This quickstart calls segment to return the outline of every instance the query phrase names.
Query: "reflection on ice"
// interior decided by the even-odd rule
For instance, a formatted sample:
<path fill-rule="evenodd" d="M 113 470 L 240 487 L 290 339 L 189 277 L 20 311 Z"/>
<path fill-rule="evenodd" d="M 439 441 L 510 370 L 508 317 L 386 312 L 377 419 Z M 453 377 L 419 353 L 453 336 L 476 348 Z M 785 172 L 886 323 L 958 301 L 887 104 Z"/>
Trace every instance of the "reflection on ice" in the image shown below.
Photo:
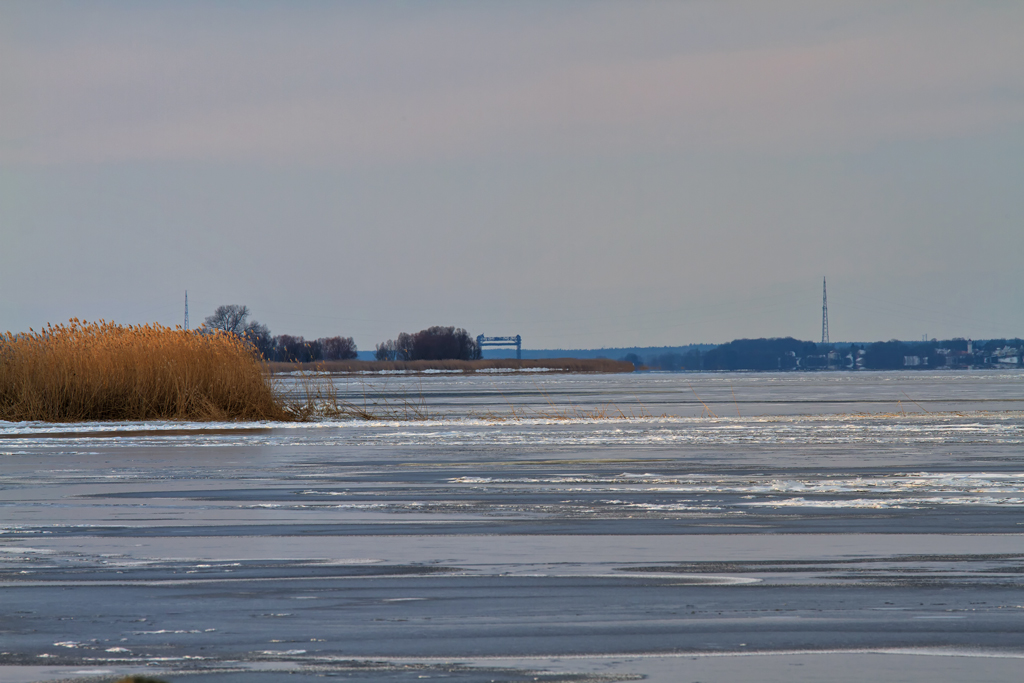
<path fill-rule="evenodd" d="M 649 473 L 638 475 L 625 473 L 617 476 L 484 477 L 459 477 L 450 479 L 451 483 L 500 488 L 519 487 L 525 489 L 551 491 L 605 493 L 615 492 L 704 495 L 713 494 L 746 494 L 746 499 L 766 494 L 795 494 L 825 496 L 829 494 L 871 494 L 877 498 L 836 499 L 831 497 L 810 499 L 804 497 L 740 503 L 747 506 L 870 507 L 903 507 L 914 505 L 1024 505 L 1024 473 L 922 473 L 868 477 L 823 476 L 804 479 L 780 479 L 769 477 L 724 477 L 720 475 L 689 475 L 685 477 L 663 476 Z M 603 504 L 628 505 L 640 509 L 661 511 L 720 509 L 716 506 L 688 505 L 686 501 L 653 504 L 619 500 L 603 500 Z"/>
<path fill-rule="evenodd" d="M 437 657 L 448 663 L 475 656 L 579 657 L 602 676 L 613 659 L 630 676 L 643 656 L 664 663 L 659 680 L 740 680 L 740 676 L 694 674 L 695 659 L 747 653 L 879 649 L 903 643 L 938 651 L 983 646 L 1020 654 L 1024 486 L 1024 371 L 988 373 L 843 373 L 627 376 L 437 377 L 374 382 L 371 391 L 423 395 L 434 419 L 402 422 L 0 424 L 0 578 L 6 626 L 0 680 L 20 661 L 66 668 L 112 662 L 162 666 L 200 679 L 202 667 L 344 663 L 347 669 L 321 674 L 382 680 L 466 673 L 461 670 L 392 667 L 404 657 Z M 636 419 L 578 419 L 616 405 Z M 702 407 L 686 385 L 692 381 L 697 392 L 721 417 L 701 417 Z M 378 673 L 349 665 L 362 657 L 387 663 Z M 465 680 L 533 680 L 495 673 Z M 914 411 L 897 399 L 912 395 Z"/>
<path fill-rule="evenodd" d="M 559 419 L 529 418 L 499 421 L 468 417 L 455 419 L 400 422 L 324 421 L 312 423 L 249 423 L 208 425 L 196 423 L 81 424 L 69 431 L 67 425 L 7 423 L 0 426 L 0 443 L 19 447 L 43 446 L 73 449 L 96 444 L 96 437 L 104 438 L 104 447 L 153 445 L 186 447 L 237 446 L 336 445 L 485 447 L 490 446 L 624 447 L 663 446 L 822 445 L 979 443 L 1024 444 L 1024 412 L 1003 413 L 887 415 L 806 415 L 765 418 L 709 418 L 675 417 L 620 419 Z"/>
<path fill-rule="evenodd" d="M 868 499 L 859 498 L 853 499 L 808 499 L 801 497 L 779 500 L 744 503 L 749 506 L 774 507 L 860 508 L 883 509 L 905 509 L 953 505 L 988 506 L 1024 506 L 1024 497 L 962 496 L 924 496 L 912 498 L 892 497 Z"/>

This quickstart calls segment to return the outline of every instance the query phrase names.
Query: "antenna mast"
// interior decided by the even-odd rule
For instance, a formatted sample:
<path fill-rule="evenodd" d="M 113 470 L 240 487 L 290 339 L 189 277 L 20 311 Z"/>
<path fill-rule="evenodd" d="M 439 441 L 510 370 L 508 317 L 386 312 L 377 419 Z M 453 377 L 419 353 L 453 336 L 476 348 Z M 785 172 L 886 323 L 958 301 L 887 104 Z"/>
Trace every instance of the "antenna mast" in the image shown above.
<path fill-rule="evenodd" d="M 185 292 L 185 297 L 184 320 L 184 328 L 186 331 L 189 330 L 189 319 L 188 306 L 188 302 L 187 289 Z"/>
<path fill-rule="evenodd" d="M 829 344 L 828 316 L 827 307 L 827 297 L 826 280 L 823 276 L 823 294 L 822 317 L 822 333 L 821 344 L 825 345 Z"/>

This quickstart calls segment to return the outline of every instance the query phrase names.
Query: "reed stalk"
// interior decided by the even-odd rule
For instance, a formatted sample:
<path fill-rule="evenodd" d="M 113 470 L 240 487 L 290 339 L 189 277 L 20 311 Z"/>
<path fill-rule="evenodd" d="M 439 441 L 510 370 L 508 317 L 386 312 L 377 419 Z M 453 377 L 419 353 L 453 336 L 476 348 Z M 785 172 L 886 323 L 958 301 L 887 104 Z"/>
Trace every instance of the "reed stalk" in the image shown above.
<path fill-rule="evenodd" d="M 0 338 L 0 419 L 10 421 L 47 421 L 52 422 L 150 420 L 294 420 L 274 393 L 263 363 L 242 339 L 227 333 L 190 331 L 156 325 L 123 326 L 104 321 L 90 323 L 74 318 L 64 324 L 16 335 L 8 332 Z"/>
<path fill-rule="evenodd" d="M 308 420 L 325 418 L 376 421 L 401 421 L 426 420 L 431 418 L 422 395 L 416 401 L 406 397 L 388 399 L 383 390 L 368 391 L 365 384 L 361 403 L 342 399 L 335 383 L 329 376 L 303 371 L 299 376 L 299 399 L 282 399 L 285 410 L 297 420 Z"/>

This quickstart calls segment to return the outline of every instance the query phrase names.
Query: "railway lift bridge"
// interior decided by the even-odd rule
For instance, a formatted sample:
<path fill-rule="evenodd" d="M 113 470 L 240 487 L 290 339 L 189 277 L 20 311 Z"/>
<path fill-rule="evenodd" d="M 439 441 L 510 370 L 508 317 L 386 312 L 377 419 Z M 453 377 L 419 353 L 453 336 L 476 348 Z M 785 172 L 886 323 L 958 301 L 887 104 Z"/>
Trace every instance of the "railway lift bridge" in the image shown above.
<path fill-rule="evenodd" d="M 516 358 L 521 359 L 521 335 L 502 337 L 488 337 L 482 334 L 476 337 L 478 347 L 482 350 L 486 346 L 516 346 Z"/>

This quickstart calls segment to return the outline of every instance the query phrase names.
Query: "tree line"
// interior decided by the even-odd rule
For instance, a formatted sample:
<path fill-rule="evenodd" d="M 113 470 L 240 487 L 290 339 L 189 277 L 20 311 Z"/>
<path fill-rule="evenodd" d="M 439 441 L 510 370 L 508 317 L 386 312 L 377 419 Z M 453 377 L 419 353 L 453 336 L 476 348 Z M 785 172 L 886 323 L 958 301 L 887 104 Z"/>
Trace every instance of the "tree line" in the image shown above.
<path fill-rule="evenodd" d="M 995 339 L 976 342 L 960 339 L 907 342 L 893 340 L 868 344 L 822 344 L 786 337 L 780 338 L 738 339 L 704 351 L 694 348 L 684 353 L 669 352 L 643 358 L 632 352 L 619 360 L 630 361 L 638 368 L 680 371 L 780 370 L 842 368 L 889 369 L 997 365 L 1013 357 L 1017 365 L 1024 366 L 1024 342 L 1020 339 Z M 246 339 L 265 360 L 287 362 L 314 362 L 324 360 L 349 360 L 357 357 L 357 347 L 352 337 L 335 336 L 310 340 L 286 334 L 273 336 L 267 326 L 250 319 L 249 307 L 242 305 L 224 305 L 205 319 L 204 329 L 226 331 Z M 382 361 L 447 360 L 476 360 L 482 357 L 482 350 L 464 328 L 434 326 L 414 333 L 402 333 L 375 346 L 375 359 Z"/>
<path fill-rule="evenodd" d="M 240 336 L 249 342 L 252 346 L 265 360 L 284 362 L 314 362 L 324 360 L 345 360 L 357 358 L 357 347 L 353 338 L 340 336 L 319 338 L 314 340 L 307 340 L 303 337 L 284 334 L 273 336 L 267 326 L 249 318 L 250 312 L 246 305 L 224 305 L 218 307 L 212 315 L 207 317 L 204 322 L 204 330 L 220 330 Z"/>
<path fill-rule="evenodd" d="M 1020 339 L 995 339 L 976 342 L 960 339 L 907 342 L 895 340 L 865 344 L 849 343 L 823 344 L 787 337 L 781 338 L 738 339 L 702 352 L 695 348 L 685 353 L 665 353 L 642 358 L 633 352 L 620 359 L 631 362 L 638 368 L 673 371 L 732 371 L 737 370 L 758 371 L 859 368 L 878 370 L 911 368 L 922 369 L 941 367 L 998 365 L 998 357 L 1017 357 L 1017 365 L 1024 365 L 1024 342 Z"/>
<path fill-rule="evenodd" d="M 871 369 L 898 369 L 906 367 L 908 359 L 915 359 L 913 367 L 920 369 L 948 366 L 972 366 L 999 365 L 999 356 L 1017 359 L 1015 365 L 1020 366 L 1024 352 L 1024 340 L 1017 338 L 992 339 L 976 342 L 960 338 L 947 340 L 935 340 L 916 342 L 906 342 L 895 340 L 870 344 L 864 348 L 864 366 Z"/>
<path fill-rule="evenodd" d="M 399 333 L 395 339 L 385 341 L 375 346 L 375 359 L 381 361 L 444 360 L 454 359 L 459 360 L 476 360 L 482 357 L 481 348 L 464 328 L 433 326 L 415 333 Z"/>
<path fill-rule="evenodd" d="M 324 360 L 347 360 L 356 358 L 358 349 L 352 337 L 338 336 L 307 340 L 300 336 L 284 335 L 273 336 L 267 326 L 251 319 L 249 307 L 242 305 L 222 305 L 205 319 L 203 329 L 210 331 L 220 330 L 244 337 L 265 360 L 285 362 L 314 362 Z M 482 358 L 481 349 L 465 329 L 452 326 L 433 326 L 415 333 L 400 333 L 396 338 L 375 345 L 376 360 L 408 361 L 417 360 L 475 360 Z"/>
<path fill-rule="evenodd" d="M 628 354 L 623 360 L 632 361 L 636 367 L 673 371 L 688 370 L 781 370 L 794 369 L 800 365 L 798 359 L 809 358 L 819 355 L 817 345 L 812 342 L 805 342 L 789 337 L 783 338 L 739 339 L 718 346 L 701 353 L 700 349 L 692 349 L 684 353 L 666 353 L 641 359 L 635 354 Z"/>

